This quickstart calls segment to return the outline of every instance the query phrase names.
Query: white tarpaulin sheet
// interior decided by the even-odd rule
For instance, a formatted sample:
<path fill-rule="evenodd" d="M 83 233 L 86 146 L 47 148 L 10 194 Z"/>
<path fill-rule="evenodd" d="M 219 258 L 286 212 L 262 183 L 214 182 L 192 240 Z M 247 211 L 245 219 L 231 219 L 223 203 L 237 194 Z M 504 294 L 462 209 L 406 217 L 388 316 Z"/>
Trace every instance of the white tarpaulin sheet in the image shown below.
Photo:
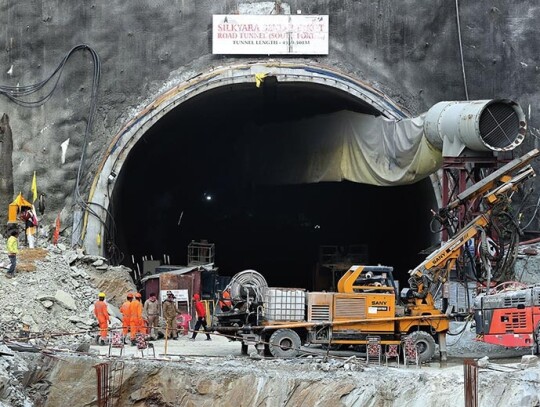
<path fill-rule="evenodd" d="M 441 167 L 442 159 L 441 152 L 432 147 L 424 137 L 422 117 L 397 121 L 349 111 L 342 111 L 331 114 L 322 115 L 300 120 L 269 124 L 249 129 L 250 136 L 257 147 L 251 151 L 257 173 L 253 174 L 256 182 L 266 184 L 292 184 L 347 180 L 360 183 L 384 186 L 402 185 L 414 183 L 437 171 Z"/>

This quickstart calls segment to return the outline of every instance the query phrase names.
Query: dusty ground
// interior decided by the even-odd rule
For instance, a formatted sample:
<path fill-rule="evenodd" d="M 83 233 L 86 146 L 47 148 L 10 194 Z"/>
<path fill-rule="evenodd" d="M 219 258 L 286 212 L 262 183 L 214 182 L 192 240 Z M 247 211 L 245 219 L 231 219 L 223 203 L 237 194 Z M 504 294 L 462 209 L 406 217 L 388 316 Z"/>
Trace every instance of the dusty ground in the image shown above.
<path fill-rule="evenodd" d="M 214 357 L 241 356 L 240 349 L 240 343 L 231 341 L 219 335 L 212 335 L 212 341 L 205 341 L 206 335 L 199 335 L 195 341 L 190 341 L 187 336 L 180 336 L 178 340 L 168 340 L 167 343 L 164 339 L 149 342 L 154 348 L 156 357 L 171 356 L 189 356 Z M 148 357 L 153 356 L 153 352 L 151 348 L 147 349 L 142 352 L 135 346 L 129 345 L 125 345 L 122 351 L 123 355 L 127 357 Z M 109 346 L 102 346 L 92 345 L 90 350 L 104 356 L 109 353 Z M 115 356 L 120 354 L 120 348 L 111 348 L 111 355 Z"/>
<path fill-rule="evenodd" d="M 197 357 L 242 357 L 240 350 L 240 342 L 232 341 L 227 338 L 216 333 L 211 333 L 212 340 L 207 342 L 205 334 L 199 334 L 194 342 L 189 340 L 190 335 L 180 335 L 178 340 L 167 340 L 167 344 L 164 339 L 148 342 L 153 346 L 154 350 L 150 348 L 141 352 L 136 346 L 126 344 L 122 351 L 122 356 L 129 357 L 153 358 L 154 352 L 156 358 L 177 356 L 182 357 L 188 356 Z M 501 363 L 519 363 L 522 356 L 531 354 L 531 348 L 506 348 L 475 341 L 474 329 L 469 324 L 460 336 L 450 336 L 448 340 L 448 352 L 449 362 L 441 364 L 437 354 L 430 363 L 422 365 L 421 368 L 440 368 L 444 369 L 450 366 L 462 365 L 464 359 L 468 358 L 479 359 L 486 356 L 491 360 Z M 319 346 L 308 346 L 302 348 L 302 357 L 322 357 L 329 356 L 337 359 L 353 357 L 358 360 L 365 361 L 365 354 L 351 350 L 332 351 L 328 352 Z M 110 354 L 116 356 L 120 355 L 120 348 L 110 348 L 106 346 L 90 345 L 90 352 L 104 356 Z M 450 327 L 457 332 L 463 328 L 464 322 L 453 322 Z M 258 358 L 255 354 L 255 347 L 249 346 L 248 351 L 252 358 Z M 395 360 L 390 360 L 389 366 L 397 366 Z"/>
<path fill-rule="evenodd" d="M 36 271 L 36 267 L 35 262 L 44 260 L 48 254 L 48 250 L 41 248 L 35 248 L 31 249 L 27 248 L 22 250 L 21 250 L 18 256 L 18 263 L 17 270 L 20 272 L 31 272 Z"/>

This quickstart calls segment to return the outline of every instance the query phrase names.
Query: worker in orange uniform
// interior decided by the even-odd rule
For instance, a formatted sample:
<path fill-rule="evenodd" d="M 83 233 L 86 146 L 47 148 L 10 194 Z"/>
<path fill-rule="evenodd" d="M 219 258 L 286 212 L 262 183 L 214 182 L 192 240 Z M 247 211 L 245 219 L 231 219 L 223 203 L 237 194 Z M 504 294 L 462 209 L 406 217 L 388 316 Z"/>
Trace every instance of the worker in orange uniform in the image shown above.
<path fill-rule="evenodd" d="M 142 316 L 143 306 L 141 301 L 141 297 L 142 297 L 140 293 L 135 293 L 135 298 L 130 304 L 130 337 L 132 345 L 136 345 L 136 333 L 143 333 L 143 321 Z"/>
<path fill-rule="evenodd" d="M 121 312 L 123 317 L 122 320 L 122 327 L 123 341 L 125 344 L 125 339 L 126 339 L 128 335 L 127 335 L 130 328 L 130 305 L 134 298 L 133 293 L 129 293 L 128 292 L 126 301 L 124 302 L 120 308 L 120 312 Z"/>
<path fill-rule="evenodd" d="M 224 312 L 226 312 L 230 311 L 232 307 L 232 303 L 229 289 L 226 288 L 222 293 L 221 299 L 219 302 L 220 309 Z"/>
<path fill-rule="evenodd" d="M 144 307 L 141 293 L 136 292 L 138 293 L 135 294 L 135 299 L 138 303 L 138 312 L 137 316 L 138 320 L 137 327 L 137 333 L 140 333 L 145 335 L 146 337 L 147 332 L 147 328 L 146 319 L 144 315 Z"/>
<path fill-rule="evenodd" d="M 109 322 L 109 316 L 107 306 L 105 302 L 105 293 L 101 292 L 98 296 L 98 300 L 94 303 L 94 312 L 96 317 L 98 321 L 100 331 L 99 344 L 101 345 L 105 345 L 105 339 L 107 338 L 107 334 Z"/>
<path fill-rule="evenodd" d="M 194 294 L 193 299 L 195 303 L 195 308 L 197 316 L 197 321 L 195 325 L 192 337 L 189 340 L 194 341 L 196 337 L 201 326 L 203 327 L 207 337 L 206 341 L 210 341 L 211 339 L 210 335 L 208 334 L 206 318 L 206 310 L 205 306 L 200 299 L 199 294 Z"/>

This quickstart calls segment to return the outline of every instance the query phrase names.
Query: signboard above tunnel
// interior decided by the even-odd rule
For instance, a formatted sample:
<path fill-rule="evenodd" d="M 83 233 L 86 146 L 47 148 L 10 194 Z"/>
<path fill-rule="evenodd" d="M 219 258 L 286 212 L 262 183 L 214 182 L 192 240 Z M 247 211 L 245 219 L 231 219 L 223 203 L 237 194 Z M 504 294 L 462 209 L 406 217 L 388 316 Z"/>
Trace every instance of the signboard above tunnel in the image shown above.
<path fill-rule="evenodd" d="M 328 15 L 213 15 L 213 54 L 248 55 L 327 55 L 329 38 L 328 31 Z"/>

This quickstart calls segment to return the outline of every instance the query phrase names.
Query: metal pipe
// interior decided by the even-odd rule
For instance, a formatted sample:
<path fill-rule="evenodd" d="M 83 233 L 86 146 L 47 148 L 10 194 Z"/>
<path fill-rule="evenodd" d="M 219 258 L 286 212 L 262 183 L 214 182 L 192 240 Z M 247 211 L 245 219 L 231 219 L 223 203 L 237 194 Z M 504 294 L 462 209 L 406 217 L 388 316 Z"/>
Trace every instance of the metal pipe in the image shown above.
<path fill-rule="evenodd" d="M 540 242 L 540 237 L 536 238 L 530 240 L 519 242 L 519 245 L 533 244 L 534 243 Z"/>

